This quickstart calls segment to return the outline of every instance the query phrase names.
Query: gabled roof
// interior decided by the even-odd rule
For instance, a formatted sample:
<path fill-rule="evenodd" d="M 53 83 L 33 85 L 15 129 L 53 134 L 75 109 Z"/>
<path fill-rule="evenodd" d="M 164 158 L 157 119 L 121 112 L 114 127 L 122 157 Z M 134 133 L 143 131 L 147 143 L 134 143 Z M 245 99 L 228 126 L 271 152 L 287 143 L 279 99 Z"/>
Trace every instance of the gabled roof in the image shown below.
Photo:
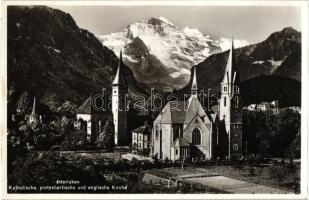
<path fill-rule="evenodd" d="M 190 145 L 188 141 L 184 138 L 179 138 L 175 139 L 175 141 L 173 142 L 173 146 L 177 146 L 181 147 L 188 146 Z"/>
<path fill-rule="evenodd" d="M 150 132 L 149 128 L 145 126 L 141 126 L 137 128 L 132 131 L 133 132 L 141 133 L 145 134 L 149 134 Z"/>
<path fill-rule="evenodd" d="M 175 102 L 171 102 L 170 105 L 172 109 L 171 110 L 171 115 L 172 123 L 183 123 L 185 120 L 186 115 L 186 111 L 188 104 L 187 102 L 182 101 L 179 101 Z"/>
<path fill-rule="evenodd" d="M 201 117 L 207 116 L 205 111 L 204 110 L 197 97 L 198 96 L 191 96 L 188 101 L 188 108 L 186 113 L 186 117 L 184 123 L 189 124 L 196 115 L 200 116 Z"/>
<path fill-rule="evenodd" d="M 172 102 L 168 102 L 161 112 L 157 117 L 154 123 L 184 123 L 186 115 L 186 111 L 188 103 L 183 101 L 170 101 Z"/>
<path fill-rule="evenodd" d="M 79 108 L 78 106 L 77 113 L 80 114 L 90 114 L 92 113 L 92 109 L 91 100 L 93 98 L 89 97 Z"/>
<path fill-rule="evenodd" d="M 156 125 L 156 123 L 167 124 L 173 124 L 177 123 L 182 124 L 189 124 L 196 115 L 200 116 L 201 117 L 208 117 L 208 121 L 206 118 L 205 124 L 211 121 L 208 116 L 204 110 L 197 97 L 197 96 L 193 95 L 186 101 L 174 101 L 168 102 L 161 112 L 157 117 L 154 122 Z"/>
<path fill-rule="evenodd" d="M 105 113 L 107 114 L 112 112 L 108 109 L 106 109 L 106 111 L 95 109 L 95 106 L 93 106 L 94 101 L 93 96 L 91 96 L 85 100 L 83 104 L 79 107 L 77 109 L 76 113 L 79 114 L 86 114 Z M 108 106 L 108 102 L 104 102 L 107 104 Z M 98 105 L 99 109 L 101 106 L 100 104 L 100 106 Z M 98 99 L 98 101 L 101 101 L 99 99 Z M 99 103 L 101 102 L 99 102 L 97 102 Z"/>

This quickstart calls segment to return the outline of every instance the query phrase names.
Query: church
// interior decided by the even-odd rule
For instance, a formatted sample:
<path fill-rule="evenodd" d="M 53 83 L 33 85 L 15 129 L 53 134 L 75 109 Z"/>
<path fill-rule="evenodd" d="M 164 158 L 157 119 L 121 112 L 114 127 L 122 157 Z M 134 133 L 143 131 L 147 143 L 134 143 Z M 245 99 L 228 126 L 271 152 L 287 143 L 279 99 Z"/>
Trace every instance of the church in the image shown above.
<path fill-rule="evenodd" d="M 240 84 L 239 73 L 235 65 L 234 47 L 232 42 L 224 74 L 220 89 L 221 93 L 217 110 L 210 110 L 204 109 L 199 99 L 196 72 L 195 67 L 193 77 L 190 97 L 184 101 L 169 101 L 164 108 L 156 118 L 153 124 L 151 154 L 159 159 L 166 159 L 174 161 L 179 160 L 196 158 L 208 160 L 215 159 L 221 156 L 230 159 L 239 159 L 242 155 L 242 112 L 240 91 L 239 84 Z M 224 153 L 218 149 L 224 147 Z"/>

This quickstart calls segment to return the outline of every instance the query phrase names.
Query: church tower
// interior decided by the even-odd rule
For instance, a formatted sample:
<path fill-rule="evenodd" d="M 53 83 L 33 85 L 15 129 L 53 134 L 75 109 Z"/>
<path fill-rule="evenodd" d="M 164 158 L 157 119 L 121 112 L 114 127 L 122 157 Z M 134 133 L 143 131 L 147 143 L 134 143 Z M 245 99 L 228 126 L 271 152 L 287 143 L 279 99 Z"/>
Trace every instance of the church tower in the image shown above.
<path fill-rule="evenodd" d="M 219 106 L 220 109 L 219 114 L 219 119 L 225 123 L 225 128 L 228 135 L 228 158 L 240 158 L 242 155 L 242 112 L 240 90 L 239 86 L 240 82 L 239 73 L 235 65 L 235 61 L 233 39 L 232 41 L 228 59 L 223 79 L 221 83 L 221 96 Z"/>
<path fill-rule="evenodd" d="M 128 90 L 126 81 L 123 72 L 122 52 L 121 50 L 120 54 L 117 72 L 115 76 L 114 80 L 112 84 L 112 108 L 114 127 L 114 141 L 115 145 L 125 145 L 128 143 L 127 122 L 127 118 L 126 101 L 125 94 L 126 96 Z"/>

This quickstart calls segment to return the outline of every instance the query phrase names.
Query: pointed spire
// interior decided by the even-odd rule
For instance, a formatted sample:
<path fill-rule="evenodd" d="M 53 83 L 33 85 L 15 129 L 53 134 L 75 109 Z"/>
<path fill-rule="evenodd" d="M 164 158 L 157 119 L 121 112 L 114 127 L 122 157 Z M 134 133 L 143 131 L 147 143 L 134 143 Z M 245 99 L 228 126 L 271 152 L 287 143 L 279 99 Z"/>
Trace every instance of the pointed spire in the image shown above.
<path fill-rule="evenodd" d="M 34 100 L 32 110 L 31 116 L 35 117 L 36 113 L 36 97 L 34 97 Z"/>
<path fill-rule="evenodd" d="M 122 68 L 123 63 L 122 60 L 122 49 L 120 52 L 118 67 L 114 80 L 112 84 L 115 85 L 125 85 L 126 83 L 123 75 Z"/>
<path fill-rule="evenodd" d="M 191 91 L 192 95 L 197 95 L 198 87 L 197 87 L 196 72 L 196 67 L 194 67 L 193 78 L 192 82 Z"/>
<path fill-rule="evenodd" d="M 226 84 L 226 82 L 230 83 L 234 81 L 233 67 L 235 59 L 234 58 L 234 43 L 233 38 L 232 36 L 231 45 L 231 46 L 228 59 L 225 72 L 223 82 L 225 82 Z"/>
<path fill-rule="evenodd" d="M 196 75 L 196 67 L 194 67 L 194 71 L 193 74 L 194 72 L 193 77 L 192 85 L 191 89 L 194 90 L 192 89 L 197 90 L 197 86 Z"/>

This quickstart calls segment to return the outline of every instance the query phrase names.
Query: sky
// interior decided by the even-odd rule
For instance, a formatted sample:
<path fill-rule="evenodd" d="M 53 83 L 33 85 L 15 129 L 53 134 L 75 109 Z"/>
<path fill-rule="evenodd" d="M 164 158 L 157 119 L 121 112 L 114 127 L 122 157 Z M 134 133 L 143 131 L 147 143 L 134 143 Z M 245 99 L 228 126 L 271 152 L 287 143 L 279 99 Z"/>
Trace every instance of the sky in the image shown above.
<path fill-rule="evenodd" d="M 181 28 L 187 27 L 197 29 L 205 35 L 209 35 L 215 38 L 223 37 L 228 38 L 232 37 L 247 40 L 251 43 L 261 42 L 267 38 L 271 33 L 281 30 L 286 27 L 292 27 L 299 31 L 301 30 L 301 8 L 294 6 L 228 6 L 149 6 L 108 6 L 104 5 L 96 6 L 82 6 L 78 5 L 72 6 L 58 6 L 53 6 L 70 14 L 79 26 L 97 35 L 104 35 L 120 31 L 128 25 L 141 20 L 145 20 L 154 17 L 164 17 L 174 24 Z"/>

